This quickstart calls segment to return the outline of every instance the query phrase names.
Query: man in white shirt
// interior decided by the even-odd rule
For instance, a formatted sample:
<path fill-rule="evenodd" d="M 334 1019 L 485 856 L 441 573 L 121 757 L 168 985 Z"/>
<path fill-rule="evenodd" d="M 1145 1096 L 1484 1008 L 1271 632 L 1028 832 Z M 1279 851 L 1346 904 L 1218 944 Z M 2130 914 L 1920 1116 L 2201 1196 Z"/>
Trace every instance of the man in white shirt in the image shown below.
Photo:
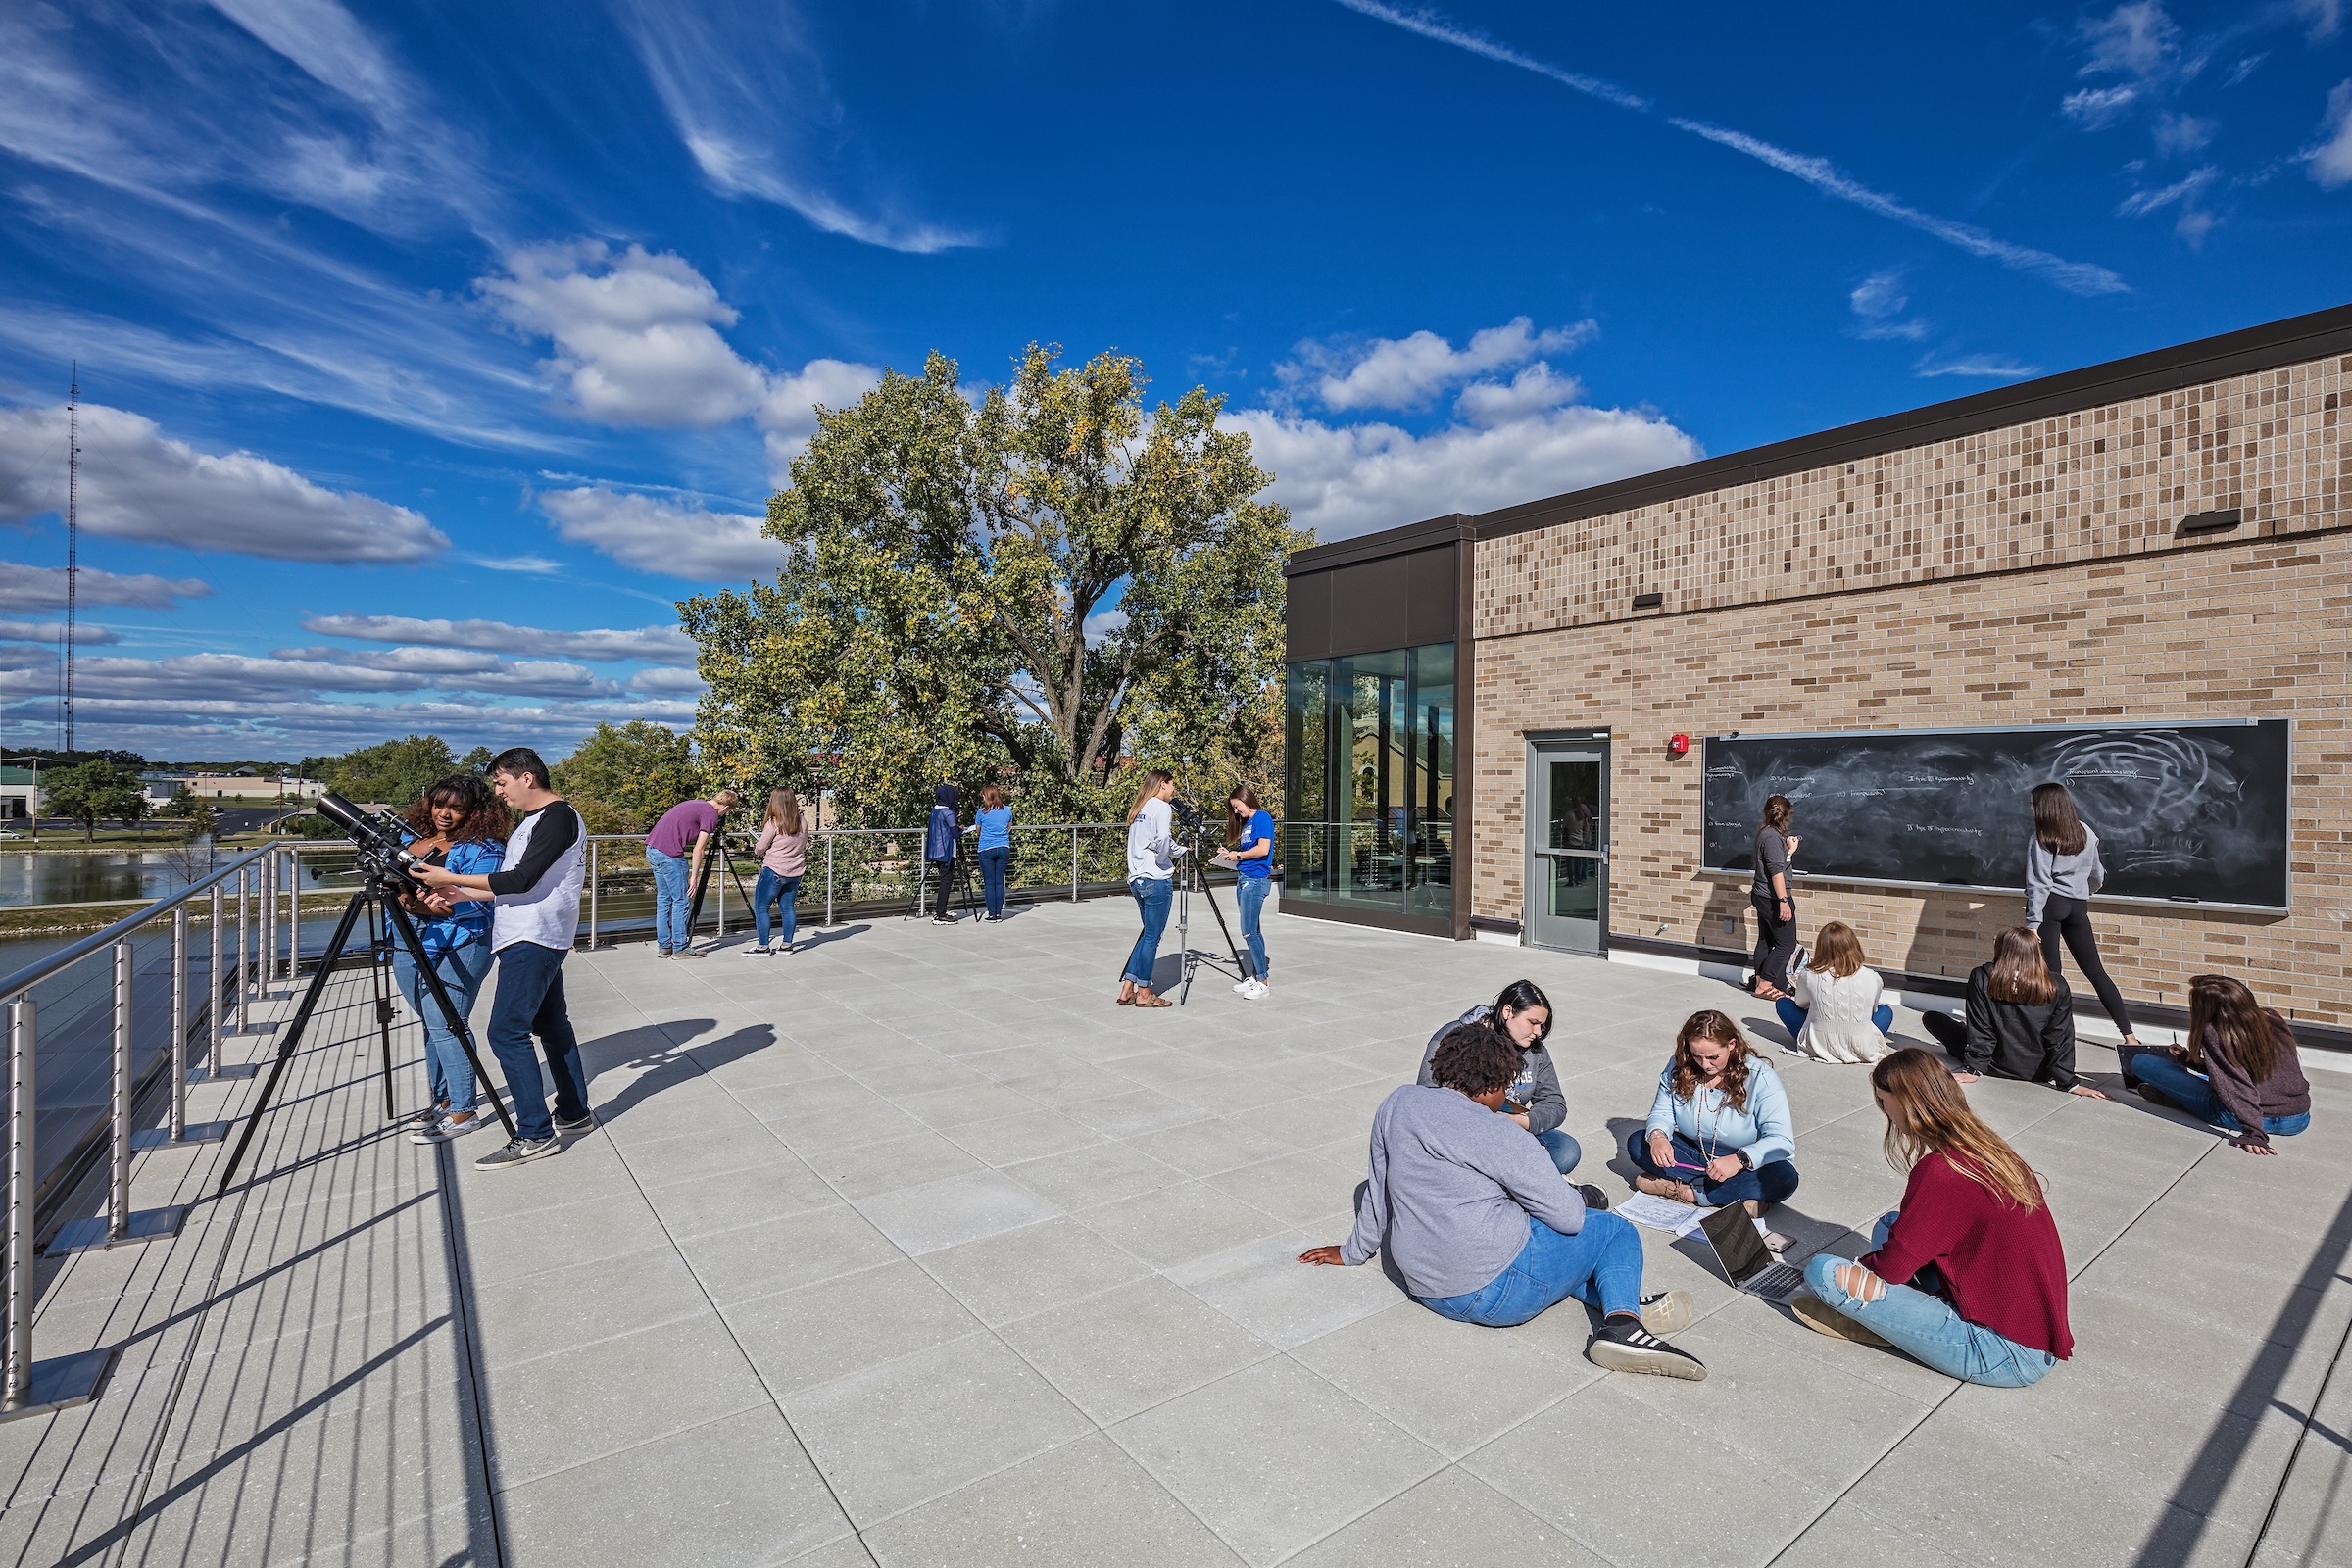
<path fill-rule="evenodd" d="M 493 787 L 520 819 L 508 842 L 502 870 L 465 875 L 426 865 L 412 870 L 418 881 L 452 889 L 460 899 L 495 902 L 491 939 L 500 973 L 487 1036 L 513 1098 L 516 1137 L 474 1161 L 476 1169 L 506 1169 L 561 1151 L 560 1135 L 594 1128 L 575 1034 L 568 1018 L 561 968 L 576 934 L 584 869 L 585 831 L 576 810 L 551 789 L 548 767 L 534 751 L 517 747 L 501 754 L 489 766 Z M 557 1093 L 551 1118 L 532 1036 L 538 1036 Z"/>

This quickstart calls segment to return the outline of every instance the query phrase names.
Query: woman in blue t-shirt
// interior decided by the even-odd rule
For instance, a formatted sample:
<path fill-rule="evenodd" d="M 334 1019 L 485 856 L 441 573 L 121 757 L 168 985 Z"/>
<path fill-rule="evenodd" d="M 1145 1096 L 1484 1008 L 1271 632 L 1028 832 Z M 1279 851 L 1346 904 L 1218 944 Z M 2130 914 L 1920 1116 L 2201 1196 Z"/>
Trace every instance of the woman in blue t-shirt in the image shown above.
<path fill-rule="evenodd" d="M 964 830 L 976 834 L 976 854 L 983 879 L 986 912 L 982 918 L 990 922 L 1003 921 L 1008 868 L 1011 858 L 1009 831 L 1013 815 L 1001 788 L 988 784 L 980 790 L 981 805 L 973 827 Z"/>
<path fill-rule="evenodd" d="M 1247 999 L 1255 1000 L 1268 996 L 1268 960 L 1261 928 L 1264 902 L 1270 890 L 1274 846 L 1274 820 L 1261 807 L 1251 787 L 1242 783 L 1231 792 L 1225 848 L 1215 858 L 1237 869 L 1236 898 L 1241 927 L 1251 957 L 1253 972 L 1234 988 Z"/>
<path fill-rule="evenodd" d="M 407 849 L 423 861 L 463 875 L 486 874 L 502 867 L 511 815 L 480 775 L 458 772 L 433 785 L 407 814 Z M 485 1120 L 476 1110 L 481 1097 L 470 1061 L 403 943 L 395 946 L 393 969 L 401 990 L 424 1026 L 431 1104 L 410 1117 L 412 1140 L 426 1144 L 471 1132 Z M 484 901 L 454 902 L 441 893 L 403 896 L 402 905 L 415 920 L 420 945 L 460 1016 L 468 1015 L 493 960 L 489 935 L 494 904 Z"/>

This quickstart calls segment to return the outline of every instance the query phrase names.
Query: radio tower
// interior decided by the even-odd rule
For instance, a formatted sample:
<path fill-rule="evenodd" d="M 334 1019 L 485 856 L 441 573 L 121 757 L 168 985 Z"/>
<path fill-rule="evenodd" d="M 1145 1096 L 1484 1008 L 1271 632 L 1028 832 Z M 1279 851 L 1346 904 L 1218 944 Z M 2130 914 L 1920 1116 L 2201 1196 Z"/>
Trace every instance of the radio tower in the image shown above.
<path fill-rule="evenodd" d="M 69 466 L 68 547 L 63 712 L 63 748 L 70 755 L 74 748 L 74 706 L 75 687 L 78 552 L 77 488 L 79 447 L 77 441 L 77 362 L 74 362 L 70 386 L 69 411 Z"/>

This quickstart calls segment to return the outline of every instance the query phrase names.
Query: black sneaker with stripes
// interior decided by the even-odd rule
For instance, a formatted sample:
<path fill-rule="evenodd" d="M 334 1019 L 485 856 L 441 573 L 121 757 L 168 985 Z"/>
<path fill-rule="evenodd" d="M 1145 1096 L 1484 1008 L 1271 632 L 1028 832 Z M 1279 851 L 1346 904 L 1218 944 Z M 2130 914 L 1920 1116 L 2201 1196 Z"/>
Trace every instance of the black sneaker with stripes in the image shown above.
<path fill-rule="evenodd" d="M 1680 1350 L 1643 1328 L 1638 1320 L 1614 1317 L 1606 1319 L 1588 1347 L 1587 1355 L 1593 1363 L 1614 1371 L 1670 1377 L 1690 1381 L 1704 1381 L 1707 1369 L 1697 1358 Z"/>

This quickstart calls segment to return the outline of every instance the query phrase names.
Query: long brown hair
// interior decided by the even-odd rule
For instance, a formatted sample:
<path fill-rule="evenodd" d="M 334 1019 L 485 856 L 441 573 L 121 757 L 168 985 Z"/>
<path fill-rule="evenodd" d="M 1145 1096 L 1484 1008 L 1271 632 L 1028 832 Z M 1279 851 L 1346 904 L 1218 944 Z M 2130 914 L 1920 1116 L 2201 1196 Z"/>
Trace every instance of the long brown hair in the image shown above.
<path fill-rule="evenodd" d="M 2034 932 L 2023 926 L 2010 926 L 1996 932 L 1987 989 L 1993 1000 L 2035 1006 L 2050 1003 L 2057 993 L 2057 983 L 2047 967 L 2039 940 Z"/>
<path fill-rule="evenodd" d="M 1731 1109 L 1744 1109 L 1749 1086 L 1750 1048 L 1732 1017 L 1717 1009 L 1702 1009 L 1691 1014 L 1678 1031 L 1672 1064 L 1671 1091 L 1678 1100 L 1690 1100 L 1703 1077 L 1690 1049 L 1690 1042 L 1701 1038 L 1733 1048 L 1724 1067 L 1722 1091 Z"/>
<path fill-rule="evenodd" d="M 796 792 L 778 787 L 771 790 L 763 817 L 763 827 L 771 824 L 784 836 L 798 836 L 803 830 L 802 815 Z"/>
<path fill-rule="evenodd" d="M 1892 1167 L 1906 1173 L 1930 1153 L 1942 1153 L 1958 1172 L 2030 1213 L 2045 1202 L 2039 1181 L 2022 1156 L 1975 1113 L 1945 1065 L 1921 1048 L 1905 1047 L 1875 1063 L 1871 1077 L 1874 1089 L 1891 1102 L 1882 1148 Z"/>
<path fill-rule="evenodd" d="M 407 812 L 404 819 L 419 836 L 430 837 L 438 833 L 430 814 L 436 806 L 452 807 L 464 813 L 449 835 L 450 843 L 478 842 L 505 844 L 511 831 L 512 814 L 478 774 L 466 772 L 448 775 L 427 789 Z"/>
<path fill-rule="evenodd" d="M 1793 817 L 1793 806 L 1786 795 L 1775 794 L 1768 798 L 1762 809 L 1762 825 L 1777 831 L 1784 831 Z"/>
<path fill-rule="evenodd" d="M 1231 803 L 1236 799 L 1245 801 L 1252 814 L 1262 808 L 1259 800 L 1250 786 L 1243 782 L 1235 786 L 1228 794 L 1227 829 L 1225 842 L 1228 847 L 1237 847 L 1241 842 L 1241 835 L 1251 818 L 1234 812 Z"/>
<path fill-rule="evenodd" d="M 2187 1059 L 2190 1067 L 2203 1071 L 2209 1030 L 2214 1049 L 2258 1085 L 2269 1078 L 2277 1065 L 2280 1047 L 2274 1030 L 2286 1031 L 2285 1021 L 2260 1006 L 2251 989 L 2231 976 L 2201 974 L 2191 977 Z"/>
<path fill-rule="evenodd" d="M 980 791 L 980 798 L 982 808 L 991 809 L 1002 808 L 1004 804 L 1004 791 L 998 785 L 990 784 L 982 787 Z"/>
<path fill-rule="evenodd" d="M 2030 805 L 2035 826 L 2035 835 L 2044 850 L 2055 855 L 2073 855 L 2082 853 L 2088 842 L 2087 831 L 2079 814 L 2071 794 L 2065 785 L 2055 782 L 2046 782 L 2034 788 L 2030 795 Z"/>
<path fill-rule="evenodd" d="M 1173 782 L 1173 775 L 1165 770 L 1153 769 L 1147 774 L 1141 784 L 1126 816 L 1126 821 L 1131 825 L 1149 801 L 1156 797 L 1157 792 L 1162 786 Z"/>
<path fill-rule="evenodd" d="M 1843 979 L 1856 973 L 1865 965 L 1864 952 L 1857 933 L 1845 922 L 1833 920 L 1822 925 L 1816 933 L 1813 960 L 1808 966 L 1814 973 L 1829 973 Z"/>

